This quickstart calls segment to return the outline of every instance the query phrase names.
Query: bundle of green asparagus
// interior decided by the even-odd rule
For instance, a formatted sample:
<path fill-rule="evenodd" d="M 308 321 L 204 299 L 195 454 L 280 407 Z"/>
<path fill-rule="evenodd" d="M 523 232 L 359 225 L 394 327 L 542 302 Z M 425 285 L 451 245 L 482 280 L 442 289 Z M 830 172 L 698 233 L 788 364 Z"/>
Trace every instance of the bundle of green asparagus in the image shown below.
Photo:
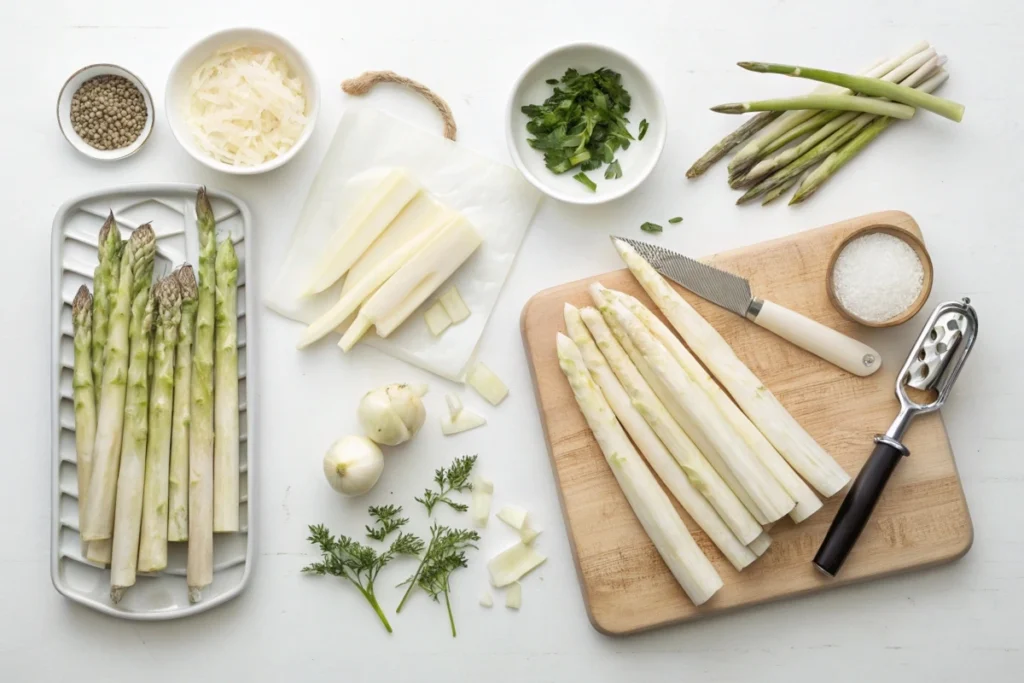
<path fill-rule="evenodd" d="M 116 603 L 135 582 L 137 572 L 157 572 L 166 568 L 168 541 L 189 541 L 187 584 L 191 601 L 199 600 L 201 589 L 212 581 L 213 531 L 238 531 L 238 448 L 237 293 L 238 261 L 230 237 L 216 245 L 214 216 L 205 189 L 199 191 L 196 205 L 201 245 L 199 286 L 188 264 L 153 284 L 156 237 L 148 223 L 136 229 L 124 243 L 111 213 L 98 236 L 99 263 L 94 273 L 94 295 L 83 285 L 73 301 L 74 355 L 74 395 L 81 537 L 85 558 L 111 567 L 111 599 Z"/>
<path fill-rule="evenodd" d="M 719 105 L 711 109 L 725 113 L 762 112 L 715 145 L 686 172 L 689 179 L 698 177 L 731 150 L 745 142 L 729 163 L 729 185 L 747 190 L 736 202 L 742 204 L 758 198 L 766 205 L 798 184 L 790 204 L 800 203 L 812 195 L 832 176 L 893 122 L 912 117 L 918 107 L 929 110 L 956 121 L 961 121 L 964 108 L 960 104 L 930 95 L 949 78 L 943 67 L 945 60 L 926 42 L 920 42 L 895 58 L 879 62 L 856 76 L 824 70 L 757 62 L 739 62 L 740 67 L 756 72 L 782 74 L 823 82 L 813 93 L 801 97 Z"/>

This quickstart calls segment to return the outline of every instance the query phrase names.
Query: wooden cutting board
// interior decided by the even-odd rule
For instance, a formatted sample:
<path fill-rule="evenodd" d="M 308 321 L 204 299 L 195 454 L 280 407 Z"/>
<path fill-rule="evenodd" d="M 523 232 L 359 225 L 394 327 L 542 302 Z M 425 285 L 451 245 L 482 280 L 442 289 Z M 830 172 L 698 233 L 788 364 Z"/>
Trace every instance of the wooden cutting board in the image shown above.
<path fill-rule="evenodd" d="M 551 288 L 534 296 L 523 309 L 521 326 L 577 570 L 590 620 L 596 629 L 607 634 L 628 634 L 747 606 L 955 560 L 967 552 L 973 540 L 972 525 L 945 428 L 938 413 L 916 419 L 904 441 L 912 453 L 896 471 L 859 542 L 836 579 L 826 578 L 810 564 L 845 492 L 831 498 L 819 512 L 798 526 L 784 518 L 771 531 L 774 543 L 764 556 L 739 574 L 681 509 L 682 518 L 721 576 L 725 586 L 700 609 L 692 605 L 665 566 L 630 509 L 589 430 L 556 360 L 555 334 L 564 330 L 563 304 L 591 305 L 587 287 L 594 281 L 636 296 L 653 310 L 658 311 L 627 269 Z M 893 382 L 905 357 L 884 357 L 882 370 L 865 379 L 850 375 L 735 315 L 681 290 L 819 443 L 854 477 L 871 451 L 873 434 L 885 431 L 898 411 Z M 921 234 L 916 222 L 904 212 L 881 212 L 709 257 L 707 261 L 751 280 L 752 291 L 856 338 L 862 329 L 841 317 L 830 305 L 825 289 L 825 275 L 830 253 L 845 236 L 862 226 L 886 224 Z"/>

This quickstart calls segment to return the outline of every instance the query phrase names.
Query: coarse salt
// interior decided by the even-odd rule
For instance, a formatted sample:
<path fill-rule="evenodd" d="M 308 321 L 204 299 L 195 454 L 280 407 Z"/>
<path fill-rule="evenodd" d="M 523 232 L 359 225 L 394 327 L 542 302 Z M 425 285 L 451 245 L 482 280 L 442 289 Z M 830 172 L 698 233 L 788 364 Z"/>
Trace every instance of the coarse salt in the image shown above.
<path fill-rule="evenodd" d="M 890 320 L 904 312 L 916 301 L 924 285 L 924 267 L 916 252 L 905 240 L 883 232 L 874 232 L 852 240 L 842 250 L 836 260 L 833 272 L 833 290 L 840 304 L 850 313 L 869 322 L 880 323 Z"/>

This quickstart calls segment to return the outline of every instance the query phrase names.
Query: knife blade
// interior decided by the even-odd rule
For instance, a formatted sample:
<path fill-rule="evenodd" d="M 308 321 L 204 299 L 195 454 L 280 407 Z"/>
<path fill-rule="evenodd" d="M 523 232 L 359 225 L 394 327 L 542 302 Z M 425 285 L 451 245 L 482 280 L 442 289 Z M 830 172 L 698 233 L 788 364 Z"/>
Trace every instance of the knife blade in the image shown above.
<path fill-rule="evenodd" d="M 612 236 L 612 240 L 619 240 L 629 245 L 660 274 L 704 299 L 741 316 L 831 363 L 858 376 L 868 376 L 881 368 L 881 357 L 875 349 L 800 314 L 767 300 L 754 297 L 747 279 L 657 245 L 629 238 Z"/>

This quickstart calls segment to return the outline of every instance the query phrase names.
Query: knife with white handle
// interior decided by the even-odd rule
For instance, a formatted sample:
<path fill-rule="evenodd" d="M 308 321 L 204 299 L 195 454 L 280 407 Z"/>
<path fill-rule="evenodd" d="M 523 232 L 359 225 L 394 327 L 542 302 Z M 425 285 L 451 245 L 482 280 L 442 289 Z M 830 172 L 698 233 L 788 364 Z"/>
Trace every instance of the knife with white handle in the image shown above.
<path fill-rule="evenodd" d="M 748 280 L 662 247 L 628 238 L 612 237 L 630 245 L 662 275 L 708 301 L 740 315 L 799 347 L 857 376 L 869 376 L 881 368 L 881 356 L 871 347 L 791 310 L 767 300 L 757 298 L 752 295 Z"/>

